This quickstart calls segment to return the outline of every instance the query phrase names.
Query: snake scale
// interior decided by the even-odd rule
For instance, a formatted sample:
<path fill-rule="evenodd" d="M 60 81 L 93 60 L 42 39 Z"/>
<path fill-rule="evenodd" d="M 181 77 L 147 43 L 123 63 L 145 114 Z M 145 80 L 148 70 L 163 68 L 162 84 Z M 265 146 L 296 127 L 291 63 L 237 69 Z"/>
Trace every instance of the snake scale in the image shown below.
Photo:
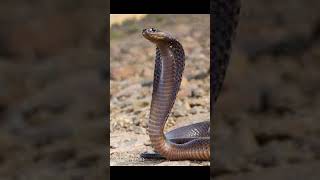
<path fill-rule="evenodd" d="M 160 156 L 170 160 L 210 160 L 210 122 L 206 121 L 178 128 L 164 134 L 164 128 L 168 117 L 174 104 L 181 82 L 185 64 L 185 55 L 184 50 L 180 42 L 168 32 L 164 32 L 154 28 L 149 28 L 142 31 L 142 35 L 148 40 L 156 45 L 156 53 L 154 75 L 152 98 L 150 112 L 150 116 L 148 124 L 148 131 L 151 142 L 155 150 Z M 231 51 L 231 42 L 237 23 L 237 18 L 239 13 L 240 5 L 239 0 L 215 0 L 211 5 L 210 9 L 215 11 L 211 20 L 211 41 L 210 46 L 211 64 L 212 68 L 210 68 L 211 82 L 213 86 L 211 94 L 213 98 L 211 102 L 211 112 L 213 112 L 213 106 L 217 98 L 223 82 Z M 145 153 L 141 157 L 152 157 Z"/>

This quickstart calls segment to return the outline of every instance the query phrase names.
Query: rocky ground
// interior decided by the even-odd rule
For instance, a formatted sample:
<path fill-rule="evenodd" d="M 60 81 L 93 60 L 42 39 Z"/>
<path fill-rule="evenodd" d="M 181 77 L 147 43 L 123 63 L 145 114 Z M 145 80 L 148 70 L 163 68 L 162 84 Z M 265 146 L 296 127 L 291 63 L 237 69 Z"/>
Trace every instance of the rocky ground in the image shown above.
<path fill-rule="evenodd" d="M 153 27 L 173 33 L 180 41 L 184 47 L 186 56 L 186 64 L 181 87 L 166 129 L 170 130 L 180 126 L 197 122 L 210 120 L 210 87 L 208 71 L 210 62 L 209 57 L 210 28 L 209 15 L 149 15 L 139 21 L 128 21 L 120 25 L 113 26 L 110 33 L 111 37 L 110 57 L 110 95 L 111 93 L 110 108 L 111 112 L 110 117 L 110 162 L 111 166 L 150 166 L 154 165 L 165 166 L 175 165 L 182 166 L 208 166 L 210 162 L 144 160 L 139 157 L 141 153 L 147 151 L 153 151 L 146 131 L 150 108 L 155 54 L 155 46 L 141 36 L 142 28 Z"/>
<path fill-rule="evenodd" d="M 214 121 L 214 127 L 215 135 L 214 139 L 215 151 L 212 177 L 217 180 L 285 179 L 318 179 L 320 175 L 319 171 L 320 165 L 320 91 L 320 16 L 319 12 L 320 3 L 316 0 L 307 2 L 302 0 L 286 1 L 266 1 L 242 0 L 241 16 L 233 53 L 225 84 L 216 107 Z"/>

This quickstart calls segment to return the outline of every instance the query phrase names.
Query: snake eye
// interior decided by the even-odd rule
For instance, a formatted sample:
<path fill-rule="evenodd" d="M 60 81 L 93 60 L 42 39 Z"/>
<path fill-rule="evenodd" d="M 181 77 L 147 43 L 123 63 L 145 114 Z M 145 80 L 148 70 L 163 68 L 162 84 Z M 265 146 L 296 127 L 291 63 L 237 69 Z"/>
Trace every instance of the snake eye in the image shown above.
<path fill-rule="evenodd" d="M 154 28 L 150 28 L 151 33 L 152 32 L 156 32 L 156 29 Z"/>

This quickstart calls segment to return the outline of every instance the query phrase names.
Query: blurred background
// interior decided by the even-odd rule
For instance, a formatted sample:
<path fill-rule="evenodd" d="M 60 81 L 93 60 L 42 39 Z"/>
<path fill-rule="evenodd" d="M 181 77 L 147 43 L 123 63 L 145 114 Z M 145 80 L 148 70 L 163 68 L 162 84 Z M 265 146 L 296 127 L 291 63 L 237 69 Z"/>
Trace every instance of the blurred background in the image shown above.
<path fill-rule="evenodd" d="M 109 26 L 108 12 L 108 2 L 104 0 L 88 1 L 70 1 L 27 0 L 23 1 L 0 1 L 0 8 L 0 107 L 0 179 L 105 179 L 108 174 L 107 168 L 106 141 L 108 134 L 107 111 L 107 90 L 108 75 L 107 60 L 109 48 L 107 38 Z"/>
<path fill-rule="evenodd" d="M 318 179 L 320 175 L 319 171 L 320 165 L 320 83 L 320 15 L 319 11 L 320 2 L 316 0 L 305 1 L 301 0 L 270 1 L 258 0 L 241 0 L 242 8 L 236 39 L 234 43 L 232 55 L 225 83 L 215 109 L 214 128 L 215 135 L 214 140 L 216 151 L 211 177 L 217 180 L 290 179 Z"/>
<path fill-rule="evenodd" d="M 210 82 L 209 69 L 210 59 L 209 55 L 210 49 L 209 45 L 210 41 L 210 14 L 177 14 L 123 15 L 110 15 L 110 22 L 114 22 L 111 28 L 110 35 L 110 108 L 111 112 L 110 117 L 110 164 L 113 166 L 135 166 L 152 165 L 167 166 L 171 165 L 192 166 L 208 166 L 209 162 L 149 160 L 144 161 L 140 158 L 140 154 L 146 151 L 152 152 L 153 149 L 146 131 L 149 117 L 154 70 L 156 46 L 144 38 L 141 33 L 143 29 L 152 27 L 172 33 L 180 42 L 184 48 L 186 57 L 182 83 L 174 106 L 171 114 L 168 119 L 166 130 L 171 130 L 181 126 L 197 122 L 210 120 Z M 128 20 L 122 21 L 127 18 Z"/>
<path fill-rule="evenodd" d="M 0 1 L 0 34 L 0 178 L 5 179 L 101 179 L 107 177 L 108 172 L 106 161 L 109 148 L 106 148 L 106 139 L 109 135 L 107 117 L 109 107 L 106 98 L 109 75 L 106 58 L 109 54 L 108 39 L 109 31 L 107 13 L 109 1 L 71 1 L 26 0 L 22 1 Z M 282 1 L 270 0 L 242 0 L 241 16 L 231 61 L 224 87 L 217 104 L 215 119 L 215 138 L 218 156 L 213 166 L 215 178 L 219 180 L 250 179 L 317 179 L 320 175 L 318 170 L 320 166 L 319 157 L 320 147 L 319 136 L 320 74 L 320 45 L 319 41 L 320 27 L 319 0 L 286 0 Z M 150 89 L 150 81 L 144 84 Z M 113 35 L 119 37 L 120 30 Z M 204 36 L 195 34 L 191 38 Z M 148 55 L 152 56 L 150 44 L 150 51 Z"/>

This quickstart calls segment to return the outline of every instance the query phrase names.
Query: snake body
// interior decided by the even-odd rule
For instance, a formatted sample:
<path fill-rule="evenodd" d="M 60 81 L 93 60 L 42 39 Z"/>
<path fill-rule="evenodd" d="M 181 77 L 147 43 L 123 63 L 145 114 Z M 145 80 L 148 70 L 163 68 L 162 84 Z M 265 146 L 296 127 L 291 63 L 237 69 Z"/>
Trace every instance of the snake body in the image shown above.
<path fill-rule="evenodd" d="M 156 54 L 154 76 L 152 99 L 148 126 L 148 130 L 151 142 L 156 151 L 162 156 L 170 160 L 210 160 L 210 122 L 203 122 L 194 124 L 176 129 L 164 134 L 164 127 L 177 95 L 181 83 L 182 75 L 184 69 L 185 57 L 184 51 L 182 45 L 169 33 L 152 28 L 144 29 L 142 33 L 144 37 L 156 45 Z M 213 88 L 211 88 L 211 101 L 210 105 L 211 113 L 213 113 L 215 104 L 224 81 L 226 70 L 229 62 L 231 51 L 231 44 L 238 22 L 238 18 L 240 10 L 240 0 L 212 0 L 210 6 L 211 16 L 210 20 L 211 28 L 210 54 L 211 58 L 210 76 L 210 82 Z"/>
<path fill-rule="evenodd" d="M 179 90 L 185 65 L 185 55 L 184 50 L 180 42 L 169 33 L 158 30 L 154 28 L 149 28 L 142 31 L 142 35 L 157 46 L 156 51 L 155 67 L 154 74 L 153 89 L 149 120 L 148 125 L 148 131 L 151 142 L 156 152 L 158 152 L 162 156 L 169 160 L 210 160 L 210 122 L 202 122 L 175 129 L 165 134 L 164 131 L 165 124 L 176 99 L 177 94 Z"/>

